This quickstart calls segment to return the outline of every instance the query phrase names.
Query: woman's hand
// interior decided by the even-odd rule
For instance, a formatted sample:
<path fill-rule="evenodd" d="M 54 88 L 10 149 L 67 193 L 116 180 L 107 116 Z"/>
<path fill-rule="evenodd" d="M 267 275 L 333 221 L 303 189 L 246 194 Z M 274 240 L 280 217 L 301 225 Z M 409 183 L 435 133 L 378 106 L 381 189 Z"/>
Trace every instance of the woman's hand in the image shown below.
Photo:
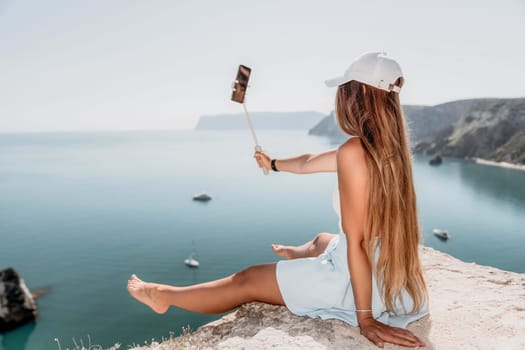
<path fill-rule="evenodd" d="M 426 344 L 408 330 L 401 328 L 389 326 L 370 317 L 359 324 L 361 334 L 363 335 L 380 348 L 383 348 L 385 342 L 411 347 L 426 346 Z"/>
<path fill-rule="evenodd" d="M 262 150 L 264 151 L 256 151 L 254 155 L 254 157 L 256 160 L 258 164 L 259 168 L 264 167 L 270 170 L 271 168 L 271 158 L 266 151 Z"/>

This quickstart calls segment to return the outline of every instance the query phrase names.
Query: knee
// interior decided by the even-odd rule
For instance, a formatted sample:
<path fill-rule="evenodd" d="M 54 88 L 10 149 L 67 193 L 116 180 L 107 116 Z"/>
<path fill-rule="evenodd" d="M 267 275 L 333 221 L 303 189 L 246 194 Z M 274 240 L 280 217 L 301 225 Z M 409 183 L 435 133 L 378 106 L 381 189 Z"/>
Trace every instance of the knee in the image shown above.
<path fill-rule="evenodd" d="M 322 245 L 323 243 L 328 241 L 331 239 L 332 235 L 332 234 L 325 232 L 321 232 L 316 235 L 313 240 L 313 245 L 317 247 L 318 246 Z"/>
<path fill-rule="evenodd" d="M 251 291 L 255 284 L 256 277 L 258 266 L 250 266 L 236 273 L 232 277 L 233 282 L 237 288 L 242 289 L 247 292 Z"/>

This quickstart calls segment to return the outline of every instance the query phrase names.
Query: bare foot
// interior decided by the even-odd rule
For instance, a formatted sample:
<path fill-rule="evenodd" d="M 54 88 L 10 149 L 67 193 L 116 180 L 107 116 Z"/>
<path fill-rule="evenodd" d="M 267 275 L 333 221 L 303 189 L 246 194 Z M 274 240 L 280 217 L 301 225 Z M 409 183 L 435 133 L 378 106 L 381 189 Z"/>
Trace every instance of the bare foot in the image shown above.
<path fill-rule="evenodd" d="M 295 255 L 294 252 L 295 247 L 291 246 L 287 246 L 276 244 L 272 244 L 272 249 L 274 253 L 278 256 L 284 257 L 287 259 L 293 259 Z"/>
<path fill-rule="evenodd" d="M 165 304 L 158 296 L 157 285 L 152 283 L 147 283 L 141 280 L 133 273 L 131 277 L 128 281 L 127 289 L 131 295 L 139 301 L 147 305 L 157 313 L 161 314 L 165 313 L 169 309 L 169 305 Z"/>

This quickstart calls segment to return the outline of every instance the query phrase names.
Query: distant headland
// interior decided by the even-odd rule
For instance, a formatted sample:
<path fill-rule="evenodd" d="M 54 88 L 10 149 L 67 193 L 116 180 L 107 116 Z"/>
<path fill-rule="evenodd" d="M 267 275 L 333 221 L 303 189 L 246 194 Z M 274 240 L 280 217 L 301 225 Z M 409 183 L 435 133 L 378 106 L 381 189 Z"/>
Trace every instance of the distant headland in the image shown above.
<path fill-rule="evenodd" d="M 311 128 L 319 122 L 326 114 L 314 111 L 298 111 L 296 112 L 250 112 L 250 117 L 255 129 L 259 129 L 300 130 L 300 129 L 307 130 Z M 236 114 L 229 114 L 209 115 L 201 116 L 198 121 L 195 128 L 196 130 L 209 129 L 217 130 L 232 129 L 248 129 L 249 127 L 244 113 L 238 113 Z"/>
<path fill-rule="evenodd" d="M 408 126 L 410 142 L 413 152 L 470 159 L 479 163 L 503 166 L 525 170 L 525 98 L 481 98 L 453 101 L 433 106 L 415 105 L 402 105 Z M 310 135 L 324 136 L 341 142 L 349 137 L 340 130 L 336 123 L 333 111 L 327 115 L 320 112 L 306 111 L 302 112 L 255 112 L 251 114 L 255 129 L 307 129 Z M 243 114 L 223 114 L 212 116 L 201 116 L 195 129 L 247 129 L 248 125 Z"/>
<path fill-rule="evenodd" d="M 471 159 L 478 162 L 485 160 L 492 161 L 484 163 L 494 165 L 499 162 L 503 165 L 511 163 L 522 169 L 525 164 L 525 98 L 504 99 L 490 98 L 461 100 L 431 106 L 404 105 L 403 109 L 409 130 L 410 143 L 414 152 Z M 337 139 L 348 137 L 337 127 L 333 112 L 309 130 L 309 134 L 324 136 Z"/>

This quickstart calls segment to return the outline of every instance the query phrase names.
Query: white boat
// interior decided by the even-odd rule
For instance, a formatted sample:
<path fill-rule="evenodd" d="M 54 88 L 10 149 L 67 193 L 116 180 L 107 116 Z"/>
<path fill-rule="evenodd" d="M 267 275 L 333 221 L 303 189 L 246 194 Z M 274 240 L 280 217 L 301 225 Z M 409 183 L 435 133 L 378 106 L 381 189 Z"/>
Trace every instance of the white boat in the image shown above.
<path fill-rule="evenodd" d="M 192 267 L 198 267 L 200 264 L 198 260 L 196 258 L 197 254 L 195 248 L 195 244 L 193 240 L 192 243 L 193 248 L 191 253 L 188 258 L 184 260 L 184 262 L 187 266 Z"/>
<path fill-rule="evenodd" d="M 184 262 L 185 264 L 190 267 L 198 267 L 200 265 L 199 261 L 195 259 L 195 258 L 192 253 L 186 260 L 185 258 Z"/>
<path fill-rule="evenodd" d="M 193 200 L 203 201 L 207 201 L 211 200 L 211 196 L 203 192 L 202 193 L 194 195 L 193 198 Z"/>
<path fill-rule="evenodd" d="M 448 233 L 448 231 L 442 229 L 434 228 L 433 231 L 434 235 L 435 235 L 440 238 L 445 240 L 449 238 L 451 236 Z"/>

